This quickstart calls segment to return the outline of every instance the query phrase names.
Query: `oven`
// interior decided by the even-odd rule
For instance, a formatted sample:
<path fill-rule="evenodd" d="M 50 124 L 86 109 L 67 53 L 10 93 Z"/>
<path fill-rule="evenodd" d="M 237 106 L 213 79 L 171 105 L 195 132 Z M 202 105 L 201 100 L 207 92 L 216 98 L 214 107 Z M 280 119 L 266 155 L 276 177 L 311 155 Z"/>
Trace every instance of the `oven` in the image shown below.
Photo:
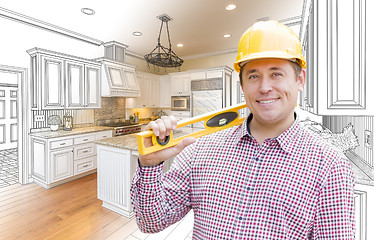
<path fill-rule="evenodd" d="M 174 111 L 190 111 L 190 96 L 171 96 L 171 110 Z"/>

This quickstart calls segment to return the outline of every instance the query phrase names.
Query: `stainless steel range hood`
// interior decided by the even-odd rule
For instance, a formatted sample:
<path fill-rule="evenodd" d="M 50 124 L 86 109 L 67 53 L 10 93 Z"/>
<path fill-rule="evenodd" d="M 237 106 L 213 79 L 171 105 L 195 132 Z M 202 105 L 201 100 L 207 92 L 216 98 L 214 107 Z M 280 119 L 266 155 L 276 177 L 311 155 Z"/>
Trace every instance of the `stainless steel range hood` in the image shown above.
<path fill-rule="evenodd" d="M 104 58 L 95 59 L 102 64 L 102 97 L 140 97 L 140 90 L 135 71 L 135 66 L 131 65 L 125 63 L 125 50 L 128 46 L 115 41 L 111 41 L 103 44 L 105 48 Z"/>

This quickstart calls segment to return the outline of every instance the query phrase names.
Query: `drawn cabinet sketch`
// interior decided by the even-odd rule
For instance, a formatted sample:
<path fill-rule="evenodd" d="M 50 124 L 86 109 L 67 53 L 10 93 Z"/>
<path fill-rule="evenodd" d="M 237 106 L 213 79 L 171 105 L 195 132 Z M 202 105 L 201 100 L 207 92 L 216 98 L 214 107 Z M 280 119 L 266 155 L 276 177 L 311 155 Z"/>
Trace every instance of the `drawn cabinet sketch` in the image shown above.
<path fill-rule="evenodd" d="M 300 97 L 301 107 L 305 110 L 320 115 L 374 115 L 374 96 L 370 91 L 374 86 L 374 82 L 367 78 L 366 66 L 370 66 L 369 59 L 366 55 L 367 50 L 366 43 L 371 41 L 370 34 L 367 34 L 370 30 L 366 27 L 367 23 L 366 12 L 370 13 L 370 9 L 366 8 L 366 0 L 333 0 L 323 1 L 313 0 L 306 4 L 302 22 L 301 37 L 304 53 L 308 64 L 306 78 L 307 80 L 305 88 Z"/>
<path fill-rule="evenodd" d="M 73 148 L 64 148 L 61 150 L 55 151 L 51 151 L 51 182 L 54 182 L 65 179 L 69 177 L 73 176 Z"/>
<path fill-rule="evenodd" d="M 112 137 L 112 130 L 99 131 L 101 132 L 79 134 L 57 137 L 49 132 L 31 133 L 31 151 L 32 173 L 34 180 L 34 182 L 46 188 L 53 187 L 66 182 L 92 173 L 96 171 L 96 146 L 93 141 Z"/>
<path fill-rule="evenodd" d="M 44 109 L 64 109 L 64 81 L 63 83 L 64 77 L 64 64 L 63 60 L 58 58 L 47 56 L 40 56 L 40 62 L 41 74 L 40 76 L 41 80 L 40 85 L 41 83 L 41 95 L 42 105 Z"/>
<path fill-rule="evenodd" d="M 31 105 L 33 110 L 66 109 L 99 108 L 101 96 L 101 64 L 90 60 L 50 51 L 38 48 L 34 48 L 27 51 L 31 57 Z"/>
<path fill-rule="evenodd" d="M 0 84 L 0 150 L 15 148 L 17 148 L 17 139 L 18 134 L 17 127 L 17 116 L 18 110 L 17 99 L 18 87 L 8 84 Z"/>
<path fill-rule="evenodd" d="M 67 74 L 66 89 L 66 108 L 99 108 L 100 104 L 100 67 L 97 66 L 84 64 L 79 62 L 71 61 L 66 61 L 66 70 Z"/>

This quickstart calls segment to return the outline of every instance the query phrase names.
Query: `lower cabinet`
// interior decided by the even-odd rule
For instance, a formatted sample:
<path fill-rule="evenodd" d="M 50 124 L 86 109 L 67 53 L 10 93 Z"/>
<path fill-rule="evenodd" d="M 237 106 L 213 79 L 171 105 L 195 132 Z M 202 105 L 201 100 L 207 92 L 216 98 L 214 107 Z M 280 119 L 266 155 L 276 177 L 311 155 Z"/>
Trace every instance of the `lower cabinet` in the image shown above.
<path fill-rule="evenodd" d="M 51 151 L 51 155 L 50 153 L 51 159 L 51 182 L 54 182 L 62 180 L 73 176 L 74 175 L 73 170 L 73 148 L 63 148 L 65 149 L 55 151 Z"/>
<path fill-rule="evenodd" d="M 355 240 L 361 240 L 374 239 L 374 229 L 369 226 L 373 226 L 374 222 L 374 186 L 369 185 L 357 184 L 356 182 L 355 187 L 354 197 L 355 213 L 356 233 Z"/>
<path fill-rule="evenodd" d="M 98 163 L 97 168 L 98 198 L 103 201 L 102 206 L 107 208 L 129 218 L 131 218 L 134 214 L 131 202 L 130 190 L 132 178 L 135 172 L 137 165 L 137 160 L 138 156 L 137 151 L 133 151 L 126 149 L 97 144 L 97 153 Z"/>
<path fill-rule="evenodd" d="M 92 173 L 96 171 L 97 161 L 95 140 L 97 140 L 112 137 L 112 130 L 108 130 L 94 133 L 80 134 L 71 136 L 52 138 L 45 138 L 41 135 L 36 134 L 31 136 L 31 150 L 32 172 L 34 182 L 46 188 L 50 188 Z"/>

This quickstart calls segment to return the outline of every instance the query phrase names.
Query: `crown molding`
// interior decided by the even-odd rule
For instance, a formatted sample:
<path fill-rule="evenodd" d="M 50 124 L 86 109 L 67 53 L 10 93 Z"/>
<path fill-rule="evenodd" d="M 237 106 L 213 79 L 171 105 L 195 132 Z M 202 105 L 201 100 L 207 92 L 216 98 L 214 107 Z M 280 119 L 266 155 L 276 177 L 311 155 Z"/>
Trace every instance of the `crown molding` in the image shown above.
<path fill-rule="evenodd" d="M 103 43 L 102 41 L 70 30 L 61 27 L 30 17 L 10 10 L 0 7 L 0 16 L 8 19 L 35 27 L 55 33 L 75 39 L 79 40 L 98 46 L 102 45 Z"/>

